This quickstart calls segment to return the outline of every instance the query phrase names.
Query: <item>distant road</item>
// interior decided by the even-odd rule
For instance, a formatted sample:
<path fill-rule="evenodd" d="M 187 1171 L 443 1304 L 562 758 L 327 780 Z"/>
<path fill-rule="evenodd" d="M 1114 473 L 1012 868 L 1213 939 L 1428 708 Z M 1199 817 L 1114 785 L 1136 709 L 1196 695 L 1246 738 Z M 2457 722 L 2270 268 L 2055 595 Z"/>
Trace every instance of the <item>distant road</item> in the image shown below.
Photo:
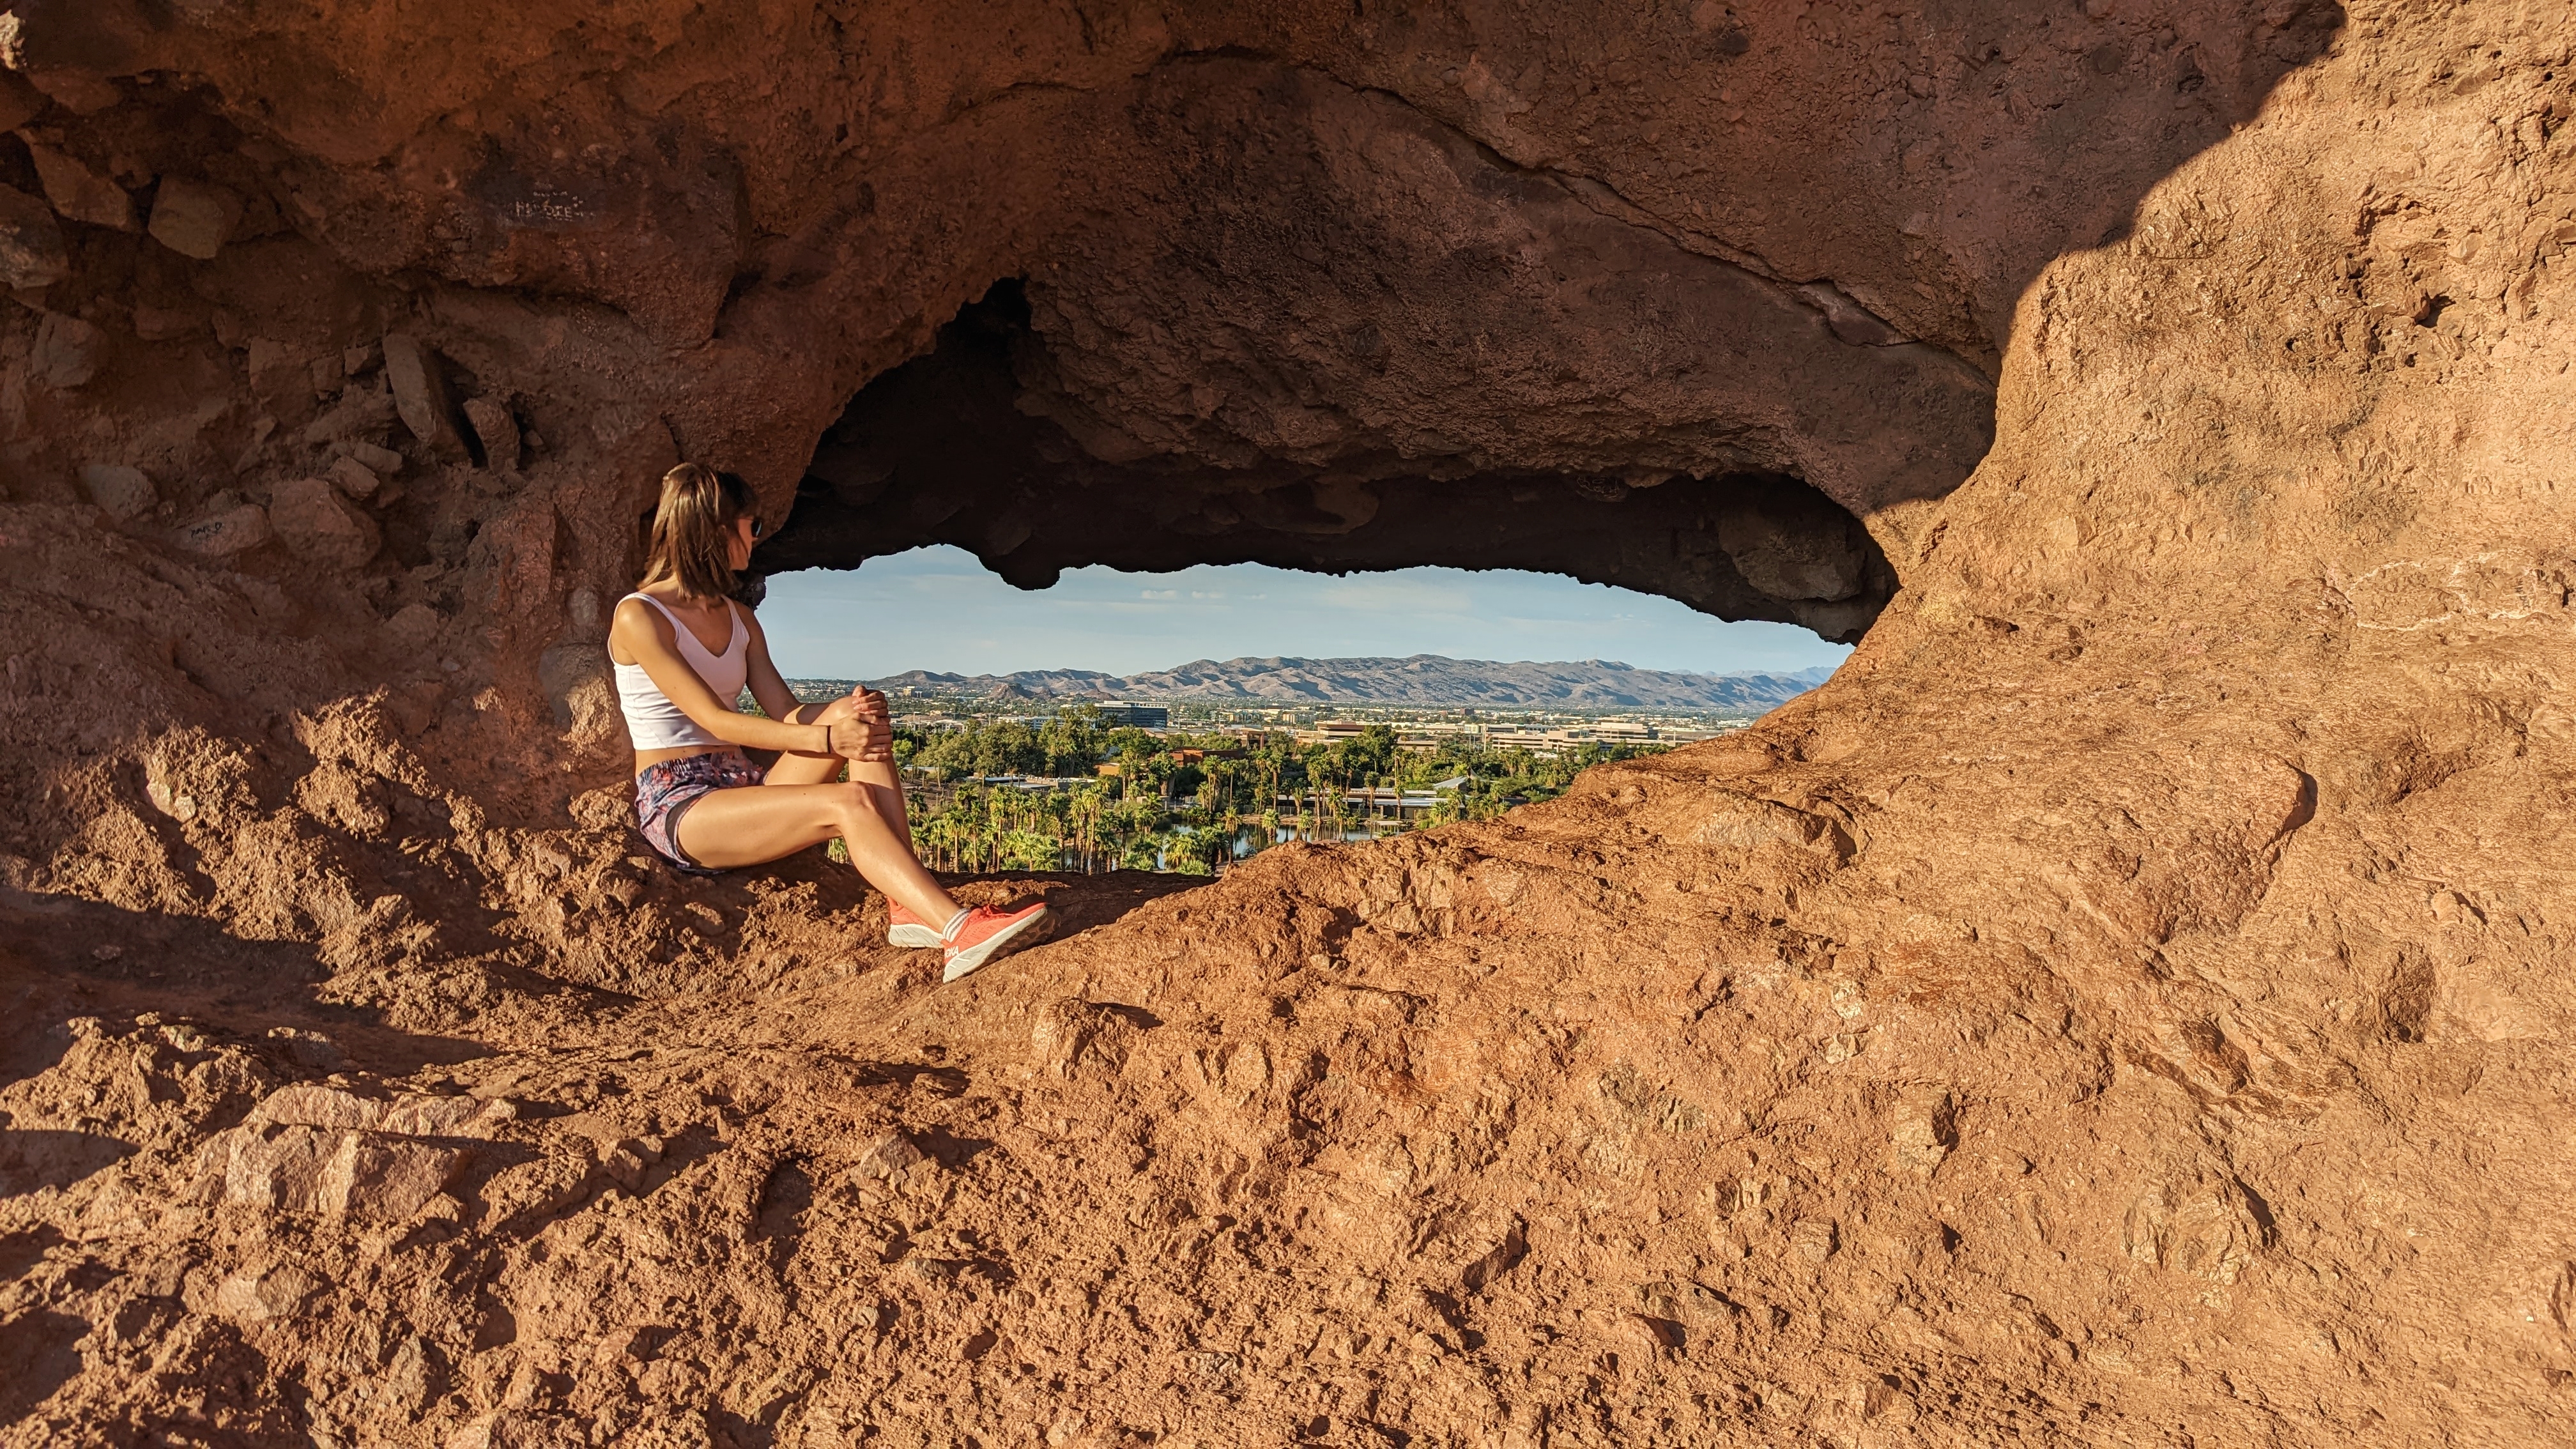
<path fill-rule="evenodd" d="M 960 697 L 1066 703 L 1094 700 L 1178 701 L 1282 706 L 1332 704 L 1543 709 L 1714 711 L 1769 709 L 1822 683 L 1833 672 L 1824 666 L 1787 673 L 1700 674 L 1640 669 L 1614 662 L 1510 663 L 1419 656 L 1340 659 L 1239 658 L 1222 662 L 1202 660 L 1166 670 L 1126 677 L 1076 669 L 973 676 L 917 671 L 867 682 L 873 688 Z"/>

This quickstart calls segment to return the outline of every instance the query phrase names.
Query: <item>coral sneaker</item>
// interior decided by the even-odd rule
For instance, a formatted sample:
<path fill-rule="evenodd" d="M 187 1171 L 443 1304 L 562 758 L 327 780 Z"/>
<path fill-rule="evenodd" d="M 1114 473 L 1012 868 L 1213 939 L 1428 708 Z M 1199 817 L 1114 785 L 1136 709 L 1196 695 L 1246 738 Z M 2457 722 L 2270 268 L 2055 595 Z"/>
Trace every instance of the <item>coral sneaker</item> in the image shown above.
<path fill-rule="evenodd" d="M 888 903 L 889 926 L 887 939 L 890 945 L 908 948 L 933 948 L 942 945 L 942 939 L 937 928 L 889 898 Z"/>
<path fill-rule="evenodd" d="M 953 928 L 946 940 L 944 982 L 955 982 L 991 961 L 1017 948 L 1043 939 L 1053 925 L 1046 905 L 1035 904 L 1009 914 L 984 907 L 972 908 Z"/>

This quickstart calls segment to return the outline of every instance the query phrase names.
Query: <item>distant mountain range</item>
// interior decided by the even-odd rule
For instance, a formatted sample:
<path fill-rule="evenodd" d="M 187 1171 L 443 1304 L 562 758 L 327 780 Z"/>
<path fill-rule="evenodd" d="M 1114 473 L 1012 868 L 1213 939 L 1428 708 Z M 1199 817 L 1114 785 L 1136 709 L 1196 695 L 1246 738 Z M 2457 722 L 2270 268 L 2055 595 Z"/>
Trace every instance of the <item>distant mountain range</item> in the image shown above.
<path fill-rule="evenodd" d="M 1426 656 L 1337 659 L 1239 658 L 1222 662 L 1202 660 L 1163 671 L 1127 676 L 1080 670 L 1050 670 L 975 676 L 916 671 L 866 682 L 876 689 L 963 697 L 1072 703 L 1088 700 L 1181 701 L 1258 705 L 1351 704 L 1450 707 L 1623 709 L 1696 711 L 1767 710 L 1824 682 L 1833 671 L 1824 666 L 1787 673 L 1748 672 L 1713 675 L 1641 669 L 1617 662 L 1511 663 Z"/>

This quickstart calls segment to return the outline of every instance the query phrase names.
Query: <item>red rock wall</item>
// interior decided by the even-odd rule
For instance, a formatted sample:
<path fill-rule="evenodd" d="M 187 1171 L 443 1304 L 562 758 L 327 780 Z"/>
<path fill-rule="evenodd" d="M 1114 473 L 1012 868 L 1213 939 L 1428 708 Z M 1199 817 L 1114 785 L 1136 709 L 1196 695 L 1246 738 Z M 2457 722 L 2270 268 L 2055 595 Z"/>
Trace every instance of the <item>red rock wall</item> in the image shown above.
<path fill-rule="evenodd" d="M 2553 1442 L 2576 1349 L 2565 1154 L 2569 587 L 2576 23 L 2549 6 L 2349 4 L 1072 9 L 150 7 L 93 1 L 10 12 L 0 255 L 17 299 L 0 331 L 0 867 L 18 1033 L 0 1077 L 0 1412 L 14 1441 L 1239 1443 Z M 1039 882 L 1076 931 L 953 989 L 874 945 L 875 901 L 820 861 L 702 886 L 633 863 L 595 645 L 654 475 L 682 453 L 742 466 L 776 507 L 849 397 L 1000 277 L 1027 277 L 1059 425 L 1102 455 L 1350 471 L 1387 456 L 1525 468 L 1796 472 L 1865 518 L 1901 586 L 1837 681 L 1742 737 L 1590 776 L 1566 802 L 1379 848 L 1276 851 L 1209 888 Z M 1959 423 L 1991 382 L 1993 447 L 1960 482 Z"/>

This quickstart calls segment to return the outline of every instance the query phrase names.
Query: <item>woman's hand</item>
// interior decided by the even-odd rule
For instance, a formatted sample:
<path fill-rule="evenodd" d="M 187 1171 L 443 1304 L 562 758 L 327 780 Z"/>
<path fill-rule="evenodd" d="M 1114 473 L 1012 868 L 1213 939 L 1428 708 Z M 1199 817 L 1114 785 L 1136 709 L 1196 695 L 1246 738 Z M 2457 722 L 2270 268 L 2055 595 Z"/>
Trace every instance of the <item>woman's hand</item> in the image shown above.
<path fill-rule="evenodd" d="M 848 760 L 875 762 L 892 760 L 892 729 L 889 721 L 881 715 L 871 716 L 853 710 L 838 719 L 820 721 L 829 723 L 832 752 Z M 834 701 L 835 708 L 848 701 Z"/>
<path fill-rule="evenodd" d="M 882 694 L 862 689 L 824 704 L 800 706 L 794 713 L 796 720 L 808 726 L 829 727 L 829 753 L 850 760 L 883 761 L 892 759 L 891 717 Z"/>

